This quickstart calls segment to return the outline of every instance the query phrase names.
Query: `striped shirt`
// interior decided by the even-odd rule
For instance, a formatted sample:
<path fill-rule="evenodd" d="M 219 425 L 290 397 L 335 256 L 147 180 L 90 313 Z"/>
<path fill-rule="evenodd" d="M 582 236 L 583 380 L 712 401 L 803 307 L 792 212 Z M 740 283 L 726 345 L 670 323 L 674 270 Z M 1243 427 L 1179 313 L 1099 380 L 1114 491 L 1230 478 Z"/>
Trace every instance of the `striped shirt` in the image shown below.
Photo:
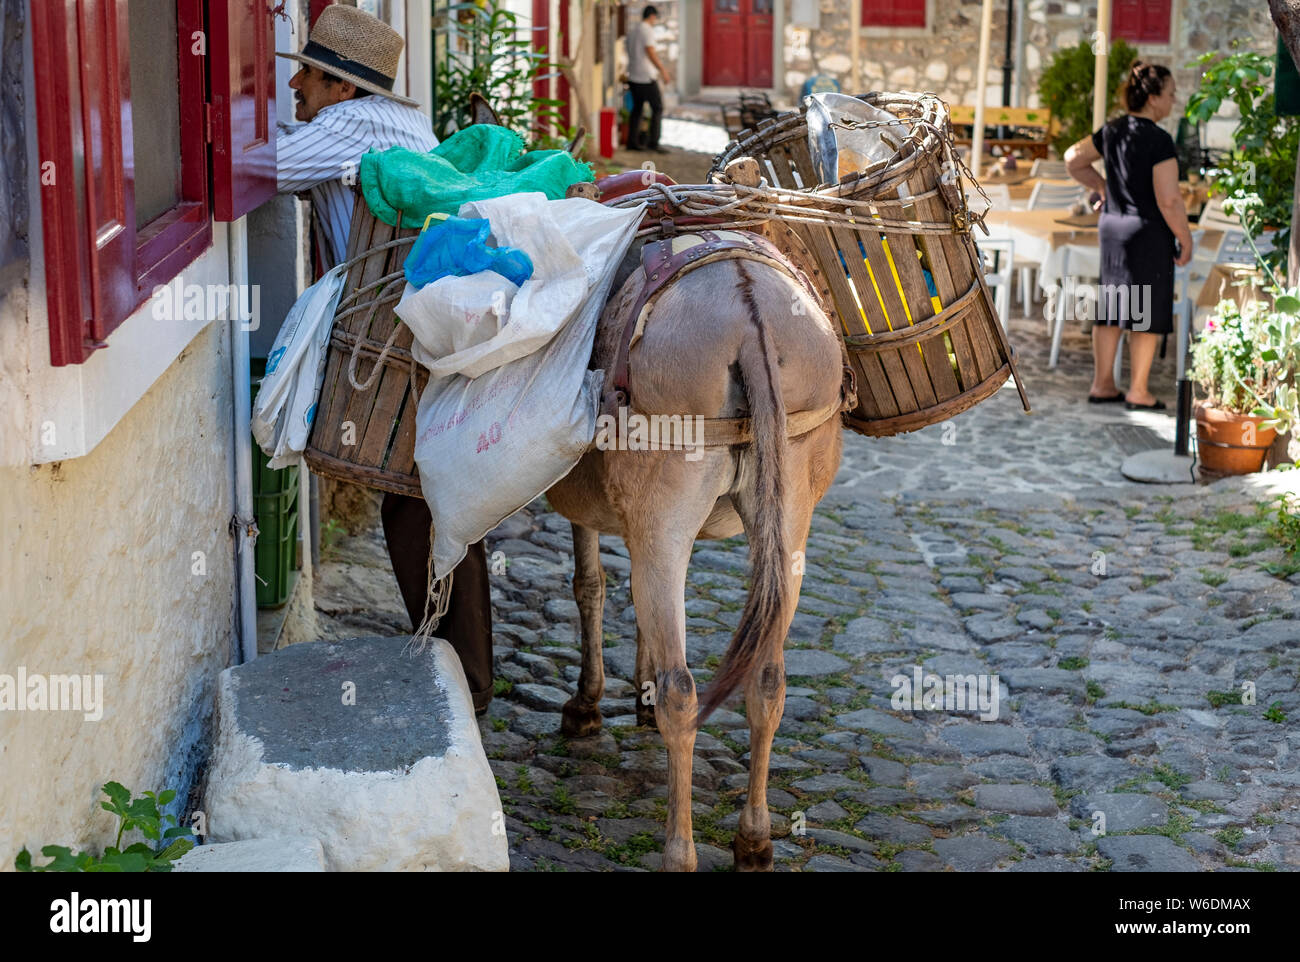
<path fill-rule="evenodd" d="M 426 153 L 438 144 L 428 118 L 419 110 L 378 95 L 368 95 L 323 107 L 310 122 L 290 125 L 281 124 L 277 140 L 278 189 L 282 194 L 309 190 L 327 249 L 320 252 L 326 270 L 345 258 L 355 197 L 353 185 L 359 184 L 360 157 L 371 149 L 383 150 L 395 145 Z"/>

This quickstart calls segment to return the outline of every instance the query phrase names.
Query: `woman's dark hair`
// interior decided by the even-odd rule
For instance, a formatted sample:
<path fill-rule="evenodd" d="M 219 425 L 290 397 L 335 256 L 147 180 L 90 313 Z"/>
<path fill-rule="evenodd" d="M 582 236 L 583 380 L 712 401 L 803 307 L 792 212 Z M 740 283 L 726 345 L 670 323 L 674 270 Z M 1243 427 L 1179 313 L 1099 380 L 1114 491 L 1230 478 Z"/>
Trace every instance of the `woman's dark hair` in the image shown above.
<path fill-rule="evenodd" d="M 1150 97 L 1159 95 L 1171 76 L 1170 69 L 1164 66 L 1137 60 L 1131 67 L 1124 92 L 1127 109 L 1132 112 L 1140 111 L 1145 107 Z"/>

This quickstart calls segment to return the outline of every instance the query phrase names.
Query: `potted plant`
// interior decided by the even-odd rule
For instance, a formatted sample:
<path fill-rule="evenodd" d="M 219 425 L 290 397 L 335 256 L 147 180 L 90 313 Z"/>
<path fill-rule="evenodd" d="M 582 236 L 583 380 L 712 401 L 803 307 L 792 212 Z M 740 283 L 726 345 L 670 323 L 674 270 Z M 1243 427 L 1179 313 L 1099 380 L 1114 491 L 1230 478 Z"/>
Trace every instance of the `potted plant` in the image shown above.
<path fill-rule="evenodd" d="M 1197 427 L 1199 460 L 1204 471 L 1223 475 L 1259 472 L 1274 439 L 1278 420 L 1274 407 L 1279 389 L 1288 378 L 1278 363 L 1283 359 L 1273 340 L 1278 319 L 1265 302 L 1250 302 L 1241 307 L 1233 300 L 1222 300 L 1192 348 L 1192 377 L 1204 398 L 1194 408 Z"/>

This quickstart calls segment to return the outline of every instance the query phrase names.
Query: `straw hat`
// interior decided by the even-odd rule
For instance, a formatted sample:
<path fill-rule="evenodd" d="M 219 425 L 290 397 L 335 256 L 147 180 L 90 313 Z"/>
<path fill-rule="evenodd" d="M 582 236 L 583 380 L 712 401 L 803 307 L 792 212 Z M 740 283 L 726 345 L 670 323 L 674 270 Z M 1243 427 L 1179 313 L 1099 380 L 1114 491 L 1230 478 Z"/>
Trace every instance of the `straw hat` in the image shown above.
<path fill-rule="evenodd" d="M 416 101 L 392 93 L 404 41 L 402 36 L 382 21 L 352 6 L 334 4 L 323 9 L 311 31 L 306 45 L 300 54 L 277 53 L 277 56 L 309 64 L 352 83 L 361 89 L 410 106 L 419 106 Z"/>

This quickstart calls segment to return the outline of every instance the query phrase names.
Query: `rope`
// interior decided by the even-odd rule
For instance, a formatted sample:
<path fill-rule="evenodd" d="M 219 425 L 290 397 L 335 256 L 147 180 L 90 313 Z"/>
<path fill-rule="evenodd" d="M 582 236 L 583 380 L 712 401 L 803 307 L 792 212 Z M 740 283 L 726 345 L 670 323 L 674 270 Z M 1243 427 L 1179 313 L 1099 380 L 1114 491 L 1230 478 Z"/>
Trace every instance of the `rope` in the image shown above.
<path fill-rule="evenodd" d="M 362 392 L 368 390 L 375 380 L 395 342 L 398 335 L 403 329 L 400 324 L 395 324 L 367 378 L 363 383 L 358 383 L 356 371 L 362 339 L 358 337 L 350 356 L 348 368 L 348 376 L 349 382 L 355 391 Z M 364 328 L 368 329 L 382 301 L 378 299 L 371 304 L 371 311 L 365 320 Z M 395 280 L 390 283 L 391 286 L 399 282 Z"/>
<path fill-rule="evenodd" d="M 734 213 L 739 219 L 727 223 L 710 225 L 714 230 L 757 225 L 773 219 L 848 229 L 864 233 L 892 232 L 948 235 L 963 232 L 954 222 L 923 221 L 881 216 L 880 208 L 914 206 L 916 202 L 943 194 L 938 187 L 905 197 L 875 200 L 863 200 L 770 187 L 749 187 L 741 185 L 665 185 L 655 183 L 649 189 L 611 201 L 608 206 L 621 208 L 638 206 L 643 203 L 665 203 L 682 216 L 716 217 Z M 637 237 L 659 232 L 660 225 L 656 222 L 639 229 Z"/>
<path fill-rule="evenodd" d="M 441 579 L 435 579 L 433 556 L 435 529 L 430 525 L 430 547 L 426 573 L 426 597 L 422 620 L 412 637 L 411 642 L 416 653 L 421 652 L 433 635 L 441 619 L 449 611 L 454 570 Z"/>

